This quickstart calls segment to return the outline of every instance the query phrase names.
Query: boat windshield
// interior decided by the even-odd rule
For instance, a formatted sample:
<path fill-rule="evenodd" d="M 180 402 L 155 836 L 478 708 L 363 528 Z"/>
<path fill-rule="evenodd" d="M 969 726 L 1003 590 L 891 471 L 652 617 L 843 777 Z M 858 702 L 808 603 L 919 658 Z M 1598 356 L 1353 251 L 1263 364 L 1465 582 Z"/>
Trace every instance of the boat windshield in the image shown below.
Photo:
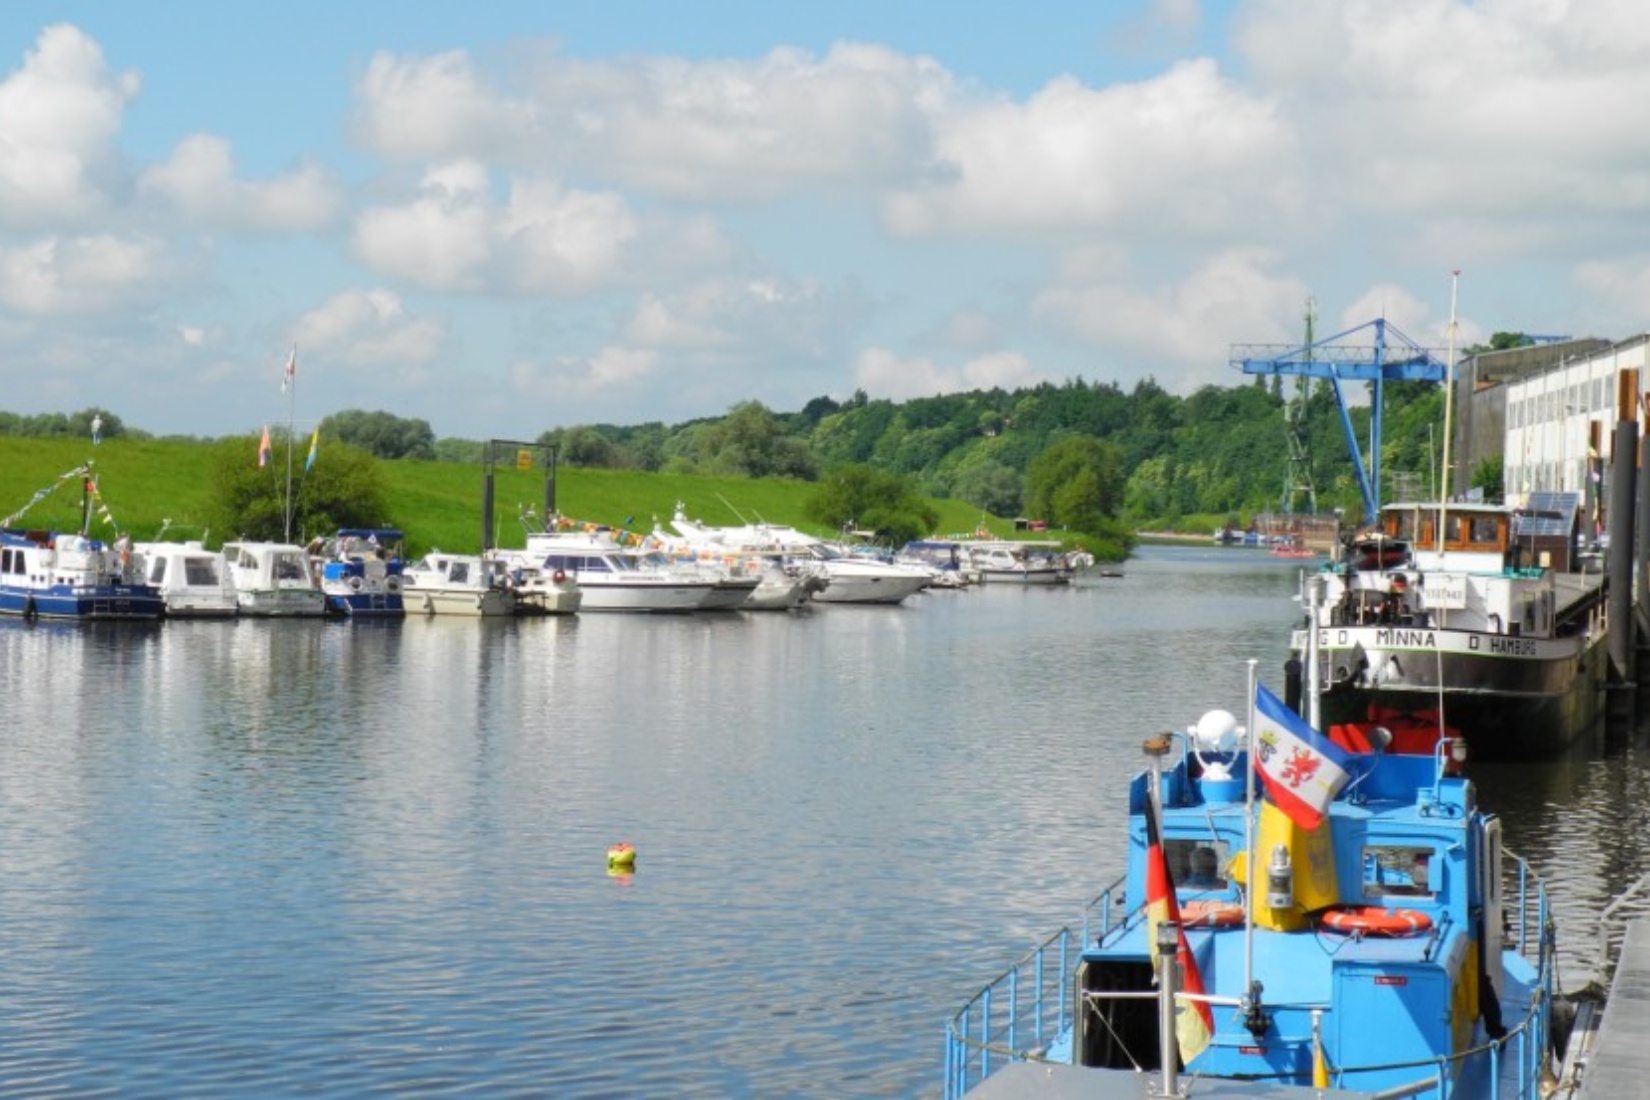
<path fill-rule="evenodd" d="M 1411 844 L 1394 845 L 1367 845 L 1363 850 L 1364 885 L 1363 894 L 1367 900 L 1389 895 L 1433 896 L 1438 888 L 1433 848 Z"/>
<path fill-rule="evenodd" d="M 217 559 L 210 556 L 191 556 L 184 559 L 185 571 L 185 582 L 192 586 L 218 586 L 221 582 Z"/>
<path fill-rule="evenodd" d="M 308 576 L 305 557 L 299 552 L 284 552 L 275 556 L 272 562 L 272 575 L 276 581 L 306 581 Z M 243 557 L 243 565 L 248 564 Z"/>
<path fill-rule="evenodd" d="M 1223 841 L 1201 838 L 1195 840 L 1167 838 L 1164 844 L 1164 853 L 1175 885 L 1180 888 L 1199 890 L 1223 890 L 1229 885 L 1224 873 L 1228 860 L 1228 845 Z"/>

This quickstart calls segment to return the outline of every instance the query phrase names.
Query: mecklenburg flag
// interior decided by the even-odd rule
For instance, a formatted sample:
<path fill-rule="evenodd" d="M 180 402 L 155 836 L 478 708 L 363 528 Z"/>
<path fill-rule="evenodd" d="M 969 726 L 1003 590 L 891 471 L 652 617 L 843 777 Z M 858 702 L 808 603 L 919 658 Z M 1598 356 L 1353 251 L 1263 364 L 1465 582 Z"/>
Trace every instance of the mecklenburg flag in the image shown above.
<path fill-rule="evenodd" d="M 304 466 L 304 472 L 306 473 L 310 471 L 316 460 L 318 451 L 319 429 L 318 424 L 313 432 Z"/>
<path fill-rule="evenodd" d="M 262 431 L 258 454 L 258 465 L 261 469 L 270 463 L 272 456 L 272 448 L 269 428 L 265 424 Z"/>
<path fill-rule="evenodd" d="M 1148 846 L 1146 867 L 1147 941 L 1149 950 L 1155 951 L 1156 931 L 1160 922 L 1168 920 L 1180 925 L 1181 919 L 1173 882 L 1160 839 L 1154 813 L 1149 806 L 1146 814 Z M 1183 1002 L 1178 1000 L 1175 1007 L 1176 1035 L 1182 1064 L 1186 1065 L 1207 1046 L 1214 1032 L 1212 1012 L 1208 1003 L 1199 999 Z M 1200 997 L 1206 992 L 1182 925 L 1177 934 L 1178 941 L 1176 957 L 1181 974 L 1181 991 Z"/>
<path fill-rule="evenodd" d="M 1322 820 L 1331 802 L 1349 780 L 1350 756 L 1292 712 L 1265 687 L 1257 684 L 1255 702 L 1255 765 L 1271 801 L 1302 829 L 1313 831 Z"/>

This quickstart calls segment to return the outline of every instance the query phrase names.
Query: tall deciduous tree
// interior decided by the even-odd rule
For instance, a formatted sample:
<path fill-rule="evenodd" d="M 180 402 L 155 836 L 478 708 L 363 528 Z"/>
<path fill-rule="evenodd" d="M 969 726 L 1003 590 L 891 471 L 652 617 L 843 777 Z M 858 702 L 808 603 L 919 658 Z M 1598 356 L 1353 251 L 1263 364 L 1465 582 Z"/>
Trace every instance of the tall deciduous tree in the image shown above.
<path fill-rule="evenodd" d="M 1055 443 L 1031 462 L 1026 479 L 1027 512 L 1054 525 L 1080 531 L 1100 531 L 1118 514 L 1124 485 L 1122 452 L 1118 447 L 1087 437 L 1071 437 Z"/>
<path fill-rule="evenodd" d="M 938 512 L 921 497 L 907 479 L 879 471 L 864 465 L 851 465 L 834 470 L 820 480 L 818 488 L 804 504 L 804 513 L 810 520 L 831 527 L 840 528 L 851 524 L 860 530 L 874 530 L 879 541 L 898 546 L 932 532 L 939 520 Z"/>
<path fill-rule="evenodd" d="M 305 473 L 303 447 L 298 448 L 292 470 L 293 536 L 304 541 L 346 527 L 395 525 L 387 506 L 387 493 L 375 460 L 367 452 L 339 441 L 328 441 L 323 434 L 314 465 Z M 215 445 L 211 527 L 231 538 L 278 541 L 284 537 L 287 484 L 286 440 L 280 439 L 274 445 L 274 460 L 262 468 L 257 463 L 259 440 L 255 435 L 222 439 Z"/>
<path fill-rule="evenodd" d="M 405 458 L 435 459 L 435 434 L 426 420 L 402 418 L 383 411 L 368 411 L 351 409 L 332 414 L 324 419 L 320 425 L 323 437 L 341 441 L 384 459 Z"/>
<path fill-rule="evenodd" d="M 699 459 L 706 473 L 755 477 L 777 476 L 812 480 L 818 473 L 817 463 L 805 441 L 789 434 L 779 420 L 761 402 L 749 401 L 735 406 L 726 417 L 705 427 L 698 437 Z"/>

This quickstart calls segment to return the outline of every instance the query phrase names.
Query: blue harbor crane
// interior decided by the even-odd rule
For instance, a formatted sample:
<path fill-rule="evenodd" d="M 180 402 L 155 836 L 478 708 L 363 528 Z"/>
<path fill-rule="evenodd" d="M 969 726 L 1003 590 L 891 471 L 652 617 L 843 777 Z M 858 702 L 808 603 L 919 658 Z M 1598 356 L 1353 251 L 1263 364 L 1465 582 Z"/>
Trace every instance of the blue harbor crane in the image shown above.
<path fill-rule="evenodd" d="M 1382 317 L 1318 342 L 1309 338 L 1305 345 L 1232 345 L 1230 353 L 1230 365 L 1252 375 L 1291 375 L 1330 382 L 1356 472 L 1365 513 L 1364 522 L 1374 522 L 1379 506 L 1380 466 L 1383 386 L 1386 381 L 1423 381 L 1443 384 L 1448 377 L 1447 352 L 1421 347 Z M 1342 382 L 1367 382 L 1371 387 L 1371 414 L 1369 456 L 1365 463 L 1351 419 Z"/>

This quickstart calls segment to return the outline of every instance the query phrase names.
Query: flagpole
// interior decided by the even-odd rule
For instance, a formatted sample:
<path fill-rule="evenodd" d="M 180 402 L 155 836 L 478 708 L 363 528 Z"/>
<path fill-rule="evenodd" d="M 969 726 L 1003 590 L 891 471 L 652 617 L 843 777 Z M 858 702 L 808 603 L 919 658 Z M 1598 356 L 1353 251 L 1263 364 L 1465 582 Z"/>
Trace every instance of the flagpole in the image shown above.
<path fill-rule="evenodd" d="M 1244 986 L 1246 999 L 1252 994 L 1254 975 L 1254 922 L 1259 869 L 1257 860 L 1254 810 L 1257 749 L 1256 732 L 1258 726 L 1256 708 L 1258 659 L 1250 658 L 1248 662 L 1248 685 L 1247 766 L 1245 770 L 1245 821 L 1246 875 L 1247 882 L 1246 898 L 1244 957 L 1245 977 Z"/>
<path fill-rule="evenodd" d="M 1443 453 L 1443 457 L 1438 499 L 1440 504 L 1437 547 L 1441 556 L 1445 550 L 1445 532 L 1449 495 L 1454 375 L 1454 365 L 1457 323 L 1456 318 L 1458 282 L 1461 270 L 1452 270 L 1451 299 L 1445 385 L 1446 384 Z"/>
<path fill-rule="evenodd" d="M 294 428 L 295 386 L 295 372 L 292 367 L 295 357 L 295 346 L 285 369 L 283 387 L 287 392 L 289 408 L 287 445 L 286 452 L 286 484 L 283 514 L 284 520 L 284 542 L 291 543 L 292 507 L 293 432 Z"/>

